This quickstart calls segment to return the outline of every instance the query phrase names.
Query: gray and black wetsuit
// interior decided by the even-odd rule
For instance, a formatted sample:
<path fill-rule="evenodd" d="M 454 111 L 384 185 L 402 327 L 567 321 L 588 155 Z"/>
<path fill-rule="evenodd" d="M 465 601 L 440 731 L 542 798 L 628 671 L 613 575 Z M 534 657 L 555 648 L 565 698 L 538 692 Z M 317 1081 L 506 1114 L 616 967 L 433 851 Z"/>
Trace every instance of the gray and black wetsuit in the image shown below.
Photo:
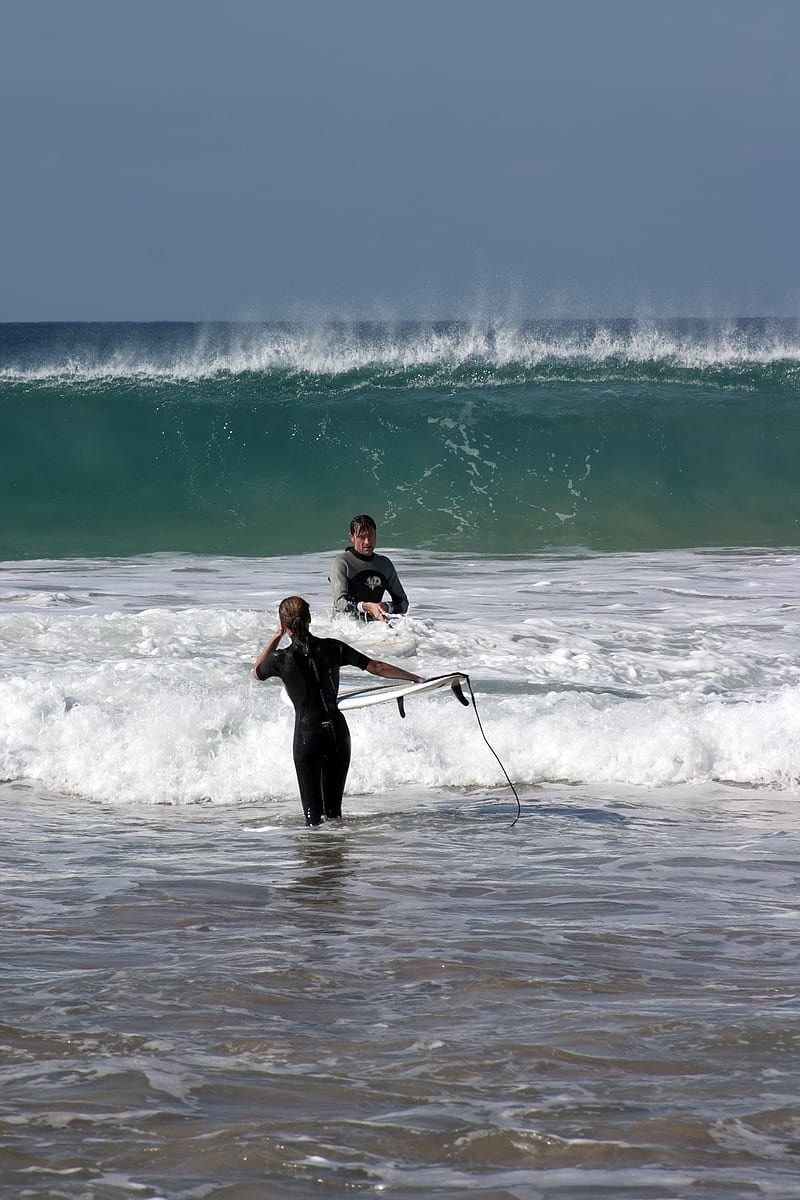
<path fill-rule="evenodd" d="M 334 612 L 347 613 L 367 619 L 358 609 L 359 602 L 381 602 L 386 591 L 391 597 L 390 612 L 397 614 L 405 613 L 409 606 L 408 599 L 390 558 L 375 552 L 370 556 L 360 554 L 352 547 L 348 547 L 334 559 L 329 577 L 333 594 Z"/>
<path fill-rule="evenodd" d="M 351 665 L 364 670 L 370 659 L 346 643 L 333 639 L 319 639 L 309 634 L 308 647 L 295 638 L 289 647 L 272 651 L 257 670 L 259 680 L 277 676 L 282 680 L 295 710 L 293 756 L 306 825 L 319 825 L 323 819 L 340 817 L 342 800 L 350 759 L 351 744 L 347 723 L 336 703 L 341 665 Z"/>

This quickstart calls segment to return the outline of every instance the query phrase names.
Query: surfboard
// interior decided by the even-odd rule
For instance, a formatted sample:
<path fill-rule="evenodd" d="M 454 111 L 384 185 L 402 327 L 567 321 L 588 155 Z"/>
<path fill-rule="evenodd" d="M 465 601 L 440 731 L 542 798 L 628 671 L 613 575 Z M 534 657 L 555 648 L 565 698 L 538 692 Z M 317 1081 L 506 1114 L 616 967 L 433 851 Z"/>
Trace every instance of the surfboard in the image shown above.
<path fill-rule="evenodd" d="M 393 618 L 391 622 L 382 622 L 376 621 L 367 623 L 355 620 L 350 616 L 342 618 L 334 618 L 332 635 L 354 646 L 369 657 L 391 661 L 398 657 L 411 657 L 416 653 L 418 646 L 417 639 L 408 623 L 404 617 Z"/>
<path fill-rule="evenodd" d="M 396 701 L 401 716 L 405 717 L 404 702 L 408 696 L 415 696 L 446 687 L 450 687 L 457 699 L 468 707 L 469 702 L 464 695 L 461 685 L 468 677 L 465 673 L 456 672 L 449 674 L 431 678 L 418 683 L 408 682 L 400 682 L 348 690 L 340 693 L 336 700 L 339 709 L 346 710 L 369 706 L 392 700 Z"/>

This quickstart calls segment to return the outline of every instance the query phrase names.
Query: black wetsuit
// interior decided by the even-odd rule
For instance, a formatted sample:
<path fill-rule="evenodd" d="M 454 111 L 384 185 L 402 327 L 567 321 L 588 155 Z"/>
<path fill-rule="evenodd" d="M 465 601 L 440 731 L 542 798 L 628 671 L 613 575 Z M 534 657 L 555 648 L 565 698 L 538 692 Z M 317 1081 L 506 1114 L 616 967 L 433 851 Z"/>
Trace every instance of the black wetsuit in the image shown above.
<path fill-rule="evenodd" d="M 358 609 L 359 602 L 381 602 L 386 591 L 391 597 L 390 612 L 396 614 L 405 613 L 409 606 L 408 599 L 392 562 L 388 557 L 375 553 L 368 556 L 359 553 L 352 547 L 348 547 L 333 560 L 329 578 L 332 586 L 334 611 L 359 616 L 363 615 Z"/>
<path fill-rule="evenodd" d="M 323 819 L 340 817 L 342 800 L 350 759 L 350 736 L 346 721 L 336 703 L 341 665 L 351 665 L 364 670 L 370 659 L 346 643 L 333 639 L 319 639 L 309 634 L 308 649 L 295 638 L 288 648 L 272 651 L 257 670 L 259 680 L 277 676 L 282 680 L 295 709 L 293 754 L 302 805 L 307 825 L 319 825 Z"/>

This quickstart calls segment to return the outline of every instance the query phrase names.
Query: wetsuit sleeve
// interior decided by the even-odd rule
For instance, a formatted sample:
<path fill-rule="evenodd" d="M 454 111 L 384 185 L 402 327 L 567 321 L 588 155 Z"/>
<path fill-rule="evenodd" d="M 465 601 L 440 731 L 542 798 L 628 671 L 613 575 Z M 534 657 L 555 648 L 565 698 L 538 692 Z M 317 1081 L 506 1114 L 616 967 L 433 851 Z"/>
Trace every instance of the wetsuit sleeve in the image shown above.
<path fill-rule="evenodd" d="M 273 651 L 256 669 L 256 673 L 259 680 L 264 680 L 270 677 L 276 676 L 280 677 L 282 673 L 281 669 L 283 656 L 279 657 L 277 652 Z"/>
<path fill-rule="evenodd" d="M 392 601 L 391 608 L 392 613 L 397 614 L 402 614 L 408 611 L 409 603 L 408 599 L 393 564 L 391 564 L 391 570 L 388 575 L 385 583 L 386 589 L 389 593 Z"/>
<path fill-rule="evenodd" d="M 329 578 L 331 583 L 334 611 L 341 613 L 355 614 L 357 610 L 356 602 L 349 597 L 348 592 L 349 583 L 346 562 L 341 554 L 333 561 Z"/>
<path fill-rule="evenodd" d="M 371 659 L 348 644 L 341 641 L 340 646 L 341 664 L 352 666 L 365 670 Z"/>

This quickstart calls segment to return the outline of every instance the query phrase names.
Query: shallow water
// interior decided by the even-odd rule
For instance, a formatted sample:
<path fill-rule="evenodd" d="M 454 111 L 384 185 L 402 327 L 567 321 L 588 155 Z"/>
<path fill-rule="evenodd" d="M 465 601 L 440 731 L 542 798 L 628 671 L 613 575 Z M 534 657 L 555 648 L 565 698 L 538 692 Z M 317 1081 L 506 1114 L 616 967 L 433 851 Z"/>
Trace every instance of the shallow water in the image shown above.
<path fill-rule="evenodd" d="M 721 788 L 649 798 L 627 788 L 608 793 L 550 786 L 524 795 L 521 819 L 501 794 L 447 792 L 357 798 L 342 825 L 311 832 L 263 807 L 119 807 L 37 798 L 27 786 L 3 787 L 4 987 L 2 1115 L 4 1195 L 83 1197 L 292 1197 L 385 1194 L 400 1197 L 795 1197 L 800 1137 L 797 888 L 800 851 L 794 803 L 776 794 L 746 795 Z"/>
<path fill-rule="evenodd" d="M 248 668 L 273 628 L 276 601 L 290 589 L 309 595 L 320 632 L 338 632 L 327 613 L 322 556 L 262 561 L 178 557 L 2 564 L 0 579 L 0 811 L 2 1022 L 0 1026 L 0 1195 L 38 1200 L 232 1200 L 385 1195 L 404 1200 L 468 1196 L 477 1200 L 734 1200 L 800 1197 L 800 1034 L 797 554 L 706 551 L 629 556 L 545 555 L 523 560 L 401 554 L 413 614 L 393 630 L 352 630 L 353 640 L 384 638 L 384 653 L 425 674 L 468 670 L 485 731 L 520 794 L 521 812 L 471 713 L 440 692 L 408 704 L 404 722 L 391 704 L 349 714 L 355 754 L 341 823 L 304 829 L 290 762 L 291 715 L 276 685 L 254 683 Z"/>

